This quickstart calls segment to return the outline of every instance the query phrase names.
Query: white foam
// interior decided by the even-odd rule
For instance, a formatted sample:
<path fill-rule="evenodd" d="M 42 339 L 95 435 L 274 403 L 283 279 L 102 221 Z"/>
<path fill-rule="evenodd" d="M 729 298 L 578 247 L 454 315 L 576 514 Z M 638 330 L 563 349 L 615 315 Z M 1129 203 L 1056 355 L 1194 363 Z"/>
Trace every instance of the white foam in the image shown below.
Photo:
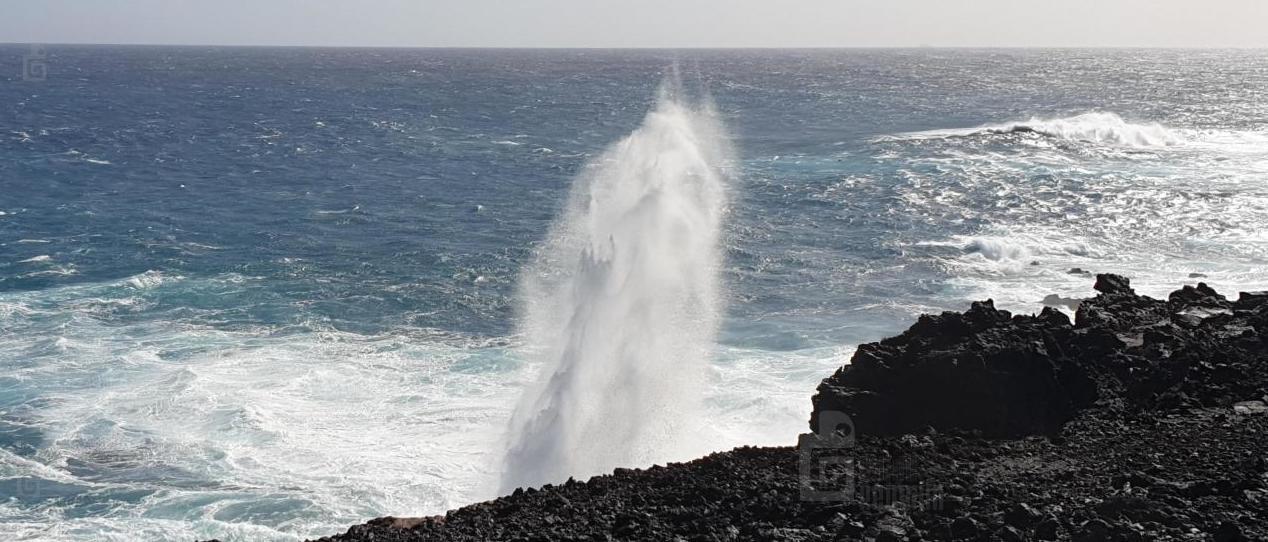
<path fill-rule="evenodd" d="M 318 210 L 314 212 L 319 215 L 338 215 L 345 214 L 353 212 L 360 210 L 360 205 L 354 205 L 353 207 L 345 209 L 329 210 Z"/>
<path fill-rule="evenodd" d="M 1010 239 L 992 238 L 973 238 L 964 248 L 965 252 L 979 254 L 987 259 L 994 261 L 1011 260 L 1024 260 L 1032 257 L 1032 252 L 1026 245 Z"/>
<path fill-rule="evenodd" d="M 192 327 L 168 330 L 146 326 L 126 333 L 148 337 L 142 345 L 81 320 L 74 332 L 92 341 L 59 341 L 50 347 L 47 363 L 21 372 L 22 378 L 66 382 L 64 360 L 74 360 L 76 373 L 97 374 L 82 386 L 48 391 L 36 424 L 47 434 L 40 461 L 52 465 L 95 465 L 107 474 L 121 470 L 139 479 L 106 482 L 105 489 L 157 486 L 165 489 L 132 509 L 115 510 L 102 520 L 117 520 L 136 513 L 162 518 L 155 510 L 171 509 L 183 516 L 205 514 L 224 519 L 234 501 L 260 508 L 280 499 L 320 513 L 295 513 L 283 523 L 264 522 L 252 529 L 275 536 L 285 532 L 291 538 L 330 534 L 371 516 L 438 513 L 476 499 L 476 490 L 491 474 L 473 468 L 492 460 L 485 457 L 501 436 L 494 429 L 504 421 L 513 391 L 497 374 L 451 370 L 475 356 L 503 355 L 494 350 L 413 341 L 395 336 L 370 337 L 333 332 L 269 339 Z M 197 526 L 177 516 L 161 539 L 192 539 Z M 221 523 L 202 530 L 221 539 L 234 532 Z M 136 537 L 145 532 L 143 525 L 113 528 Z M 166 350 L 191 352 L 177 360 L 167 359 Z M 168 485 L 183 479 L 196 483 L 192 488 Z"/>
<path fill-rule="evenodd" d="M 0 319 L 6 319 L 16 315 L 26 315 L 31 313 L 31 309 L 24 304 L 17 302 L 6 302 L 0 301 Z"/>
<path fill-rule="evenodd" d="M 1132 123 L 1126 121 L 1116 114 L 1107 112 L 1091 112 L 1063 118 L 1045 119 L 1034 117 L 1027 121 L 985 125 L 971 128 L 934 130 L 908 133 L 879 138 L 883 140 L 906 140 L 937 139 L 995 134 L 1036 133 L 1065 140 L 1091 142 L 1100 144 L 1145 147 L 1173 146 L 1185 143 L 1187 139 L 1185 132 L 1168 128 L 1157 123 Z"/>
<path fill-rule="evenodd" d="M 136 289 L 147 289 L 155 287 L 162 284 L 167 278 L 160 271 L 150 270 L 140 274 L 126 279 L 125 283 L 129 286 Z"/>
<path fill-rule="evenodd" d="M 773 352 L 720 346 L 710 369 L 705 413 L 710 437 L 716 440 L 714 448 L 720 450 L 742 445 L 767 446 L 787 446 L 796 442 L 798 434 L 806 432 L 812 404 L 810 399 L 819 383 L 849 361 L 854 351 L 850 345 L 788 352 Z"/>
<path fill-rule="evenodd" d="M 1094 295 L 1091 275 L 1068 273 L 1074 267 L 1093 273 L 1118 273 L 1129 277 L 1137 292 L 1165 299 L 1169 293 L 1183 284 L 1204 281 L 1231 297 L 1237 292 L 1268 288 L 1268 267 L 1262 264 L 1268 245 L 1262 241 L 1252 242 L 1243 238 L 1223 239 L 1207 235 L 1202 238 L 1212 246 L 1197 245 L 1177 232 L 1171 232 L 1163 217 L 1147 220 L 1148 226 L 1130 234 L 1116 232 L 1120 225 L 1108 224 L 1099 228 L 1073 228 L 1058 224 L 1018 224 L 991 228 L 984 236 L 956 236 L 942 242 L 918 243 L 927 246 L 963 247 L 961 251 L 939 258 L 939 264 L 951 272 L 949 297 L 963 301 L 992 298 L 1000 308 L 1026 313 L 1042 309 L 1041 300 L 1050 293 L 1067 298 L 1080 298 Z M 1246 253 L 1243 258 L 1229 250 L 1234 245 L 1241 246 Z M 1195 271 L 1205 276 L 1197 279 L 1188 276 Z"/>
<path fill-rule="evenodd" d="M 78 274 L 78 272 L 72 264 L 67 266 L 56 266 L 52 268 L 20 275 L 20 278 L 53 277 L 70 276 Z"/>

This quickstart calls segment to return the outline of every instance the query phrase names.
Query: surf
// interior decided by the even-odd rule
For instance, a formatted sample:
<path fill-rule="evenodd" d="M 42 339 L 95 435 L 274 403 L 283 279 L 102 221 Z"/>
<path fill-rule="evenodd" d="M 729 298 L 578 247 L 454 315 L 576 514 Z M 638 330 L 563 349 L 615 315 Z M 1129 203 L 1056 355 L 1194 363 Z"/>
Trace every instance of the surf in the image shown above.
<path fill-rule="evenodd" d="M 1065 117 L 1046 119 L 1035 116 L 1026 121 L 984 125 L 970 128 L 921 131 L 882 137 L 881 141 L 939 139 L 1000 135 L 1020 135 L 1033 134 L 1054 139 L 1098 144 L 1137 147 L 1165 147 L 1183 145 L 1189 138 L 1181 131 L 1169 128 L 1157 123 L 1133 123 L 1112 112 L 1091 112 Z"/>

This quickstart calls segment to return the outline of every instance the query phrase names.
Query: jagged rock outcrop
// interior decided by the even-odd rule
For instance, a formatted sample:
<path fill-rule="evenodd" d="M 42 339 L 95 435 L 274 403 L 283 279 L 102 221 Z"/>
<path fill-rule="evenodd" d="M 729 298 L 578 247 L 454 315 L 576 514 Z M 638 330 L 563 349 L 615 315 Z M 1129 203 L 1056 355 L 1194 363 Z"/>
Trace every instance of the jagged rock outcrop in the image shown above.
<path fill-rule="evenodd" d="M 1100 295 L 1082 302 L 1073 321 L 1051 307 L 1034 316 L 1015 315 L 996 309 L 990 301 L 973 303 L 967 312 L 924 316 L 902 335 L 860 346 L 851 362 L 821 384 L 813 400 L 812 429 L 821 411 L 834 410 L 850 414 L 860 434 L 894 435 L 930 429 L 976 431 L 985 436 L 1012 437 L 1055 433 L 1080 410 L 1095 406 L 1117 412 L 1161 412 L 1179 407 L 1229 406 L 1248 397 L 1260 397 L 1268 387 L 1268 331 L 1268 294 L 1244 292 L 1234 304 L 1203 283 L 1177 290 L 1165 302 L 1136 294 L 1125 277 L 1099 274 L 1095 286 Z"/>

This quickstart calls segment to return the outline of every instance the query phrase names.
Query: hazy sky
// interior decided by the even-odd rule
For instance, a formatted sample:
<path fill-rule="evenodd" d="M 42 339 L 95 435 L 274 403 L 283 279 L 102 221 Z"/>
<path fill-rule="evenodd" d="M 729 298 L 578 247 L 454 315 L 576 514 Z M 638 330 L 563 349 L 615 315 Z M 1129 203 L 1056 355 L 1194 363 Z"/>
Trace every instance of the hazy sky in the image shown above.
<path fill-rule="evenodd" d="M 560 47 L 826 47 L 851 46 L 1083 46 L 1268 47 L 1268 0 L 377 0 L 0 0 L 0 42 L 413 46 Z"/>

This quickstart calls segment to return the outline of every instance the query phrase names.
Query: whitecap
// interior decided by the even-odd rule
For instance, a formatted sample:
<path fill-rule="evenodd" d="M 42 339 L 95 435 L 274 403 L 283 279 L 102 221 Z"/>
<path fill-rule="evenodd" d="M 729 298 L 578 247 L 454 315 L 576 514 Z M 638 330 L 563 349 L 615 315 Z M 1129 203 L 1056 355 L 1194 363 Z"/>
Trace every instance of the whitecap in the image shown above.
<path fill-rule="evenodd" d="M 15 316 L 23 316 L 31 314 L 33 312 L 29 307 L 22 303 L 18 302 L 0 302 L 0 319 L 6 319 Z"/>
<path fill-rule="evenodd" d="M 322 215 L 333 215 L 346 214 L 352 212 L 358 211 L 361 207 L 358 205 L 354 205 L 354 207 L 348 209 L 328 210 L 317 210 L 315 214 Z"/>
<path fill-rule="evenodd" d="M 157 286 L 163 283 L 166 278 L 162 272 L 154 270 L 148 270 L 141 274 L 130 277 L 125 281 L 125 284 L 136 289 L 149 289 Z"/>
<path fill-rule="evenodd" d="M 60 266 L 55 268 L 29 273 L 22 275 L 18 278 L 33 278 L 49 276 L 69 276 L 77 274 L 79 272 L 72 266 L 62 267 Z"/>
<path fill-rule="evenodd" d="M 992 261 L 1011 260 L 1020 260 L 1030 258 L 1032 254 L 1031 250 L 1023 244 L 1008 239 L 992 238 L 975 238 L 963 247 L 966 253 L 976 253 Z"/>
<path fill-rule="evenodd" d="M 224 247 L 212 245 L 203 244 L 195 242 L 185 242 L 180 244 L 183 245 L 181 246 L 195 249 L 210 250 L 223 250 Z"/>
<path fill-rule="evenodd" d="M 1027 121 L 985 125 L 960 129 L 942 129 L 907 133 L 879 137 L 873 141 L 925 140 L 980 136 L 1036 134 L 1063 140 L 1136 147 L 1164 147 L 1184 144 L 1188 138 L 1186 131 L 1168 128 L 1158 123 L 1135 123 L 1127 122 L 1117 114 L 1106 112 L 1091 112 L 1067 117 L 1048 119 L 1033 117 Z"/>

